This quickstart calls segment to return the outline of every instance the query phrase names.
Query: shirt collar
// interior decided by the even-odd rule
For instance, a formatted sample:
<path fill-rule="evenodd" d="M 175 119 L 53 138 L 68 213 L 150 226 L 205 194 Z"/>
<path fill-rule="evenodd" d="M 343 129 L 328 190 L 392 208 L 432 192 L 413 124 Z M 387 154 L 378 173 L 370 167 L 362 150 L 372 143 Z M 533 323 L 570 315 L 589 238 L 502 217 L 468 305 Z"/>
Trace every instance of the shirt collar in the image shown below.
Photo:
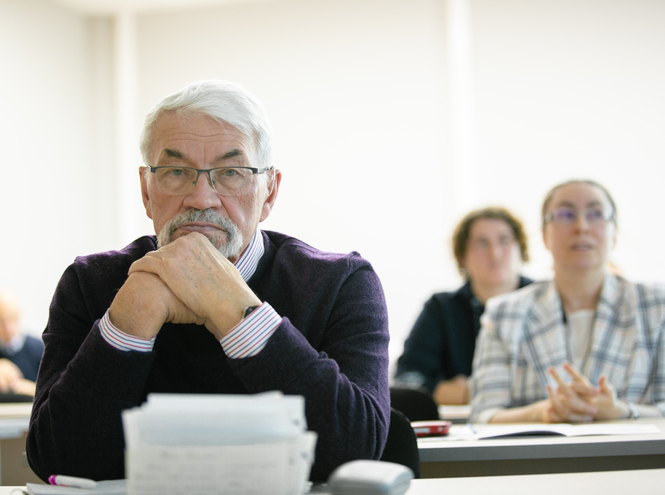
<path fill-rule="evenodd" d="M 260 230 L 256 229 L 255 233 L 249 245 L 241 255 L 235 264 L 244 281 L 247 282 L 252 277 L 256 270 L 258 263 L 265 251 L 262 235 Z"/>

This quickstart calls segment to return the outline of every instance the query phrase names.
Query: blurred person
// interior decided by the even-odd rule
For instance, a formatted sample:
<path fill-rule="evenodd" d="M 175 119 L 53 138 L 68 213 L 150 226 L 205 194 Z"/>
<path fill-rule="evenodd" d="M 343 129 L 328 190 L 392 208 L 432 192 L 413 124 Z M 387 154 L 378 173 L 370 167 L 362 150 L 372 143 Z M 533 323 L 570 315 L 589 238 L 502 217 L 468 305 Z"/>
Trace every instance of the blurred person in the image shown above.
<path fill-rule="evenodd" d="M 35 384 L 44 347 L 40 339 L 22 333 L 20 327 L 20 312 L 18 304 L 14 297 L 6 290 L 0 289 L 0 392 L 34 396 L 35 392 Z"/>
<path fill-rule="evenodd" d="M 536 283 L 513 293 L 491 299 L 481 320 L 482 328 L 477 345 L 472 378 L 471 420 L 477 422 L 586 422 L 651 416 L 661 417 L 665 409 L 665 287 L 630 282 L 612 272 L 609 267 L 609 256 L 616 242 L 617 228 L 617 210 L 614 200 L 603 186 L 591 180 L 573 180 L 557 185 L 546 195 L 542 208 L 542 232 L 545 245 L 553 256 L 554 280 Z"/>
<path fill-rule="evenodd" d="M 122 250 L 80 257 L 64 272 L 55 293 L 44 338 L 45 348 L 27 440 L 27 454 L 32 469 L 43 479 L 54 473 L 98 479 L 125 478 L 124 446 L 121 411 L 142 404 L 149 393 L 198 393 L 251 394 L 274 390 L 304 397 L 307 426 L 318 435 L 311 480 L 324 481 L 337 466 L 354 459 L 379 459 L 386 441 L 390 411 L 388 377 L 388 322 L 383 289 L 371 265 L 357 253 L 341 254 L 325 253 L 287 235 L 257 228 L 273 209 L 283 175 L 272 164 L 272 130 L 261 103 L 240 85 L 223 81 L 202 81 L 188 86 L 161 101 L 146 117 L 141 142 L 144 165 L 139 171 L 142 199 L 156 234 L 141 237 Z"/>
<path fill-rule="evenodd" d="M 520 275 L 522 263 L 528 261 L 527 237 L 521 222 L 505 208 L 489 207 L 470 212 L 456 226 L 452 239 L 453 249 L 458 268 L 466 283 L 457 291 L 434 294 L 425 304 L 405 344 L 403 353 L 398 361 L 394 387 L 421 389 L 431 396 L 437 404 L 466 404 L 468 400 L 468 378 L 471 373 L 476 340 L 480 327 L 480 317 L 489 298 L 528 285 L 532 281 Z"/>

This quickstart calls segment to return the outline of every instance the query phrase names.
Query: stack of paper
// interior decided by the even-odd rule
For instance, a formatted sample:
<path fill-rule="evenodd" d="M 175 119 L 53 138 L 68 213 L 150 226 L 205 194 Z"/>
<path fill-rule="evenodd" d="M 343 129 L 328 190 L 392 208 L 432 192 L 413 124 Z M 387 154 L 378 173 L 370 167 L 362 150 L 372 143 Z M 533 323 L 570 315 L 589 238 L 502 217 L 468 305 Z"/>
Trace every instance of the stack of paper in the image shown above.
<path fill-rule="evenodd" d="M 127 451 L 125 461 L 129 495 L 212 494 L 235 495 L 299 495 L 305 492 L 316 443 L 316 433 L 305 431 L 304 398 L 296 396 L 285 396 L 277 392 L 255 395 L 151 395 L 143 406 L 122 412 Z"/>

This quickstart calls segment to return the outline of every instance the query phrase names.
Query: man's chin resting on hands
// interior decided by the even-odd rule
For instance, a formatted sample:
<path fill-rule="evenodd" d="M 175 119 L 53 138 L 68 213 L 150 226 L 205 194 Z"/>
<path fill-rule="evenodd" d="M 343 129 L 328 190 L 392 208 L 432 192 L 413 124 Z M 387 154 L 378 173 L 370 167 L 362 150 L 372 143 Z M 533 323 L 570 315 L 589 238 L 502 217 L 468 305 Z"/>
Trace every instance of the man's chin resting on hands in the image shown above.
<path fill-rule="evenodd" d="M 274 207 L 282 176 L 272 165 L 270 124 L 258 100 L 240 86 L 219 80 L 196 83 L 161 101 L 146 118 L 140 146 L 145 164 L 138 172 L 143 203 L 157 235 L 143 236 L 121 250 L 80 257 L 64 272 L 51 303 L 49 321 L 43 337 L 45 345 L 26 448 L 31 468 L 44 480 L 54 473 L 98 479 L 124 478 L 124 445 L 120 411 L 140 405 L 150 393 L 196 393 L 251 394 L 274 390 L 305 397 L 307 426 L 319 435 L 311 479 L 324 481 L 336 466 L 354 459 L 379 459 L 386 440 L 389 416 L 387 312 L 381 284 L 371 265 L 357 253 L 341 254 L 324 253 L 290 236 L 257 228 Z"/>

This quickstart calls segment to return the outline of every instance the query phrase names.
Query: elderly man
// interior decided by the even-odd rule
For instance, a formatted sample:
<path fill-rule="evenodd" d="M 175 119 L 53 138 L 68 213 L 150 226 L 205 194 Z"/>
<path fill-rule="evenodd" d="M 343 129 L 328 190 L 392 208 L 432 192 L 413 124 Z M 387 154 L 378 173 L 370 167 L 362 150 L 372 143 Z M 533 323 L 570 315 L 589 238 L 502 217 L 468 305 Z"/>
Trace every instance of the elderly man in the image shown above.
<path fill-rule="evenodd" d="M 319 435 L 311 479 L 323 480 L 340 464 L 353 459 L 380 457 L 386 438 L 389 418 L 387 313 L 381 285 L 370 264 L 355 253 L 344 255 L 323 253 L 290 236 L 257 229 L 274 207 L 282 176 L 271 164 L 271 127 L 259 102 L 241 86 L 221 81 L 206 81 L 191 85 L 160 102 L 146 118 L 141 145 L 145 166 L 140 168 L 141 192 L 147 215 L 152 219 L 157 236 L 142 236 L 124 249 L 78 258 L 64 273 L 51 303 L 49 323 L 44 333 L 45 348 L 27 443 L 28 462 L 43 480 L 53 473 L 101 479 L 124 478 L 123 439 L 120 412 L 143 402 L 148 393 L 255 393 L 273 390 L 305 396 L 308 427 Z"/>
<path fill-rule="evenodd" d="M 40 339 L 24 334 L 20 331 L 20 311 L 16 299 L 7 290 L 0 290 L 0 393 L 17 394 L 27 396 L 33 396 L 35 392 L 35 383 L 44 347 Z M 23 398 L 30 401 L 29 397 Z"/>

